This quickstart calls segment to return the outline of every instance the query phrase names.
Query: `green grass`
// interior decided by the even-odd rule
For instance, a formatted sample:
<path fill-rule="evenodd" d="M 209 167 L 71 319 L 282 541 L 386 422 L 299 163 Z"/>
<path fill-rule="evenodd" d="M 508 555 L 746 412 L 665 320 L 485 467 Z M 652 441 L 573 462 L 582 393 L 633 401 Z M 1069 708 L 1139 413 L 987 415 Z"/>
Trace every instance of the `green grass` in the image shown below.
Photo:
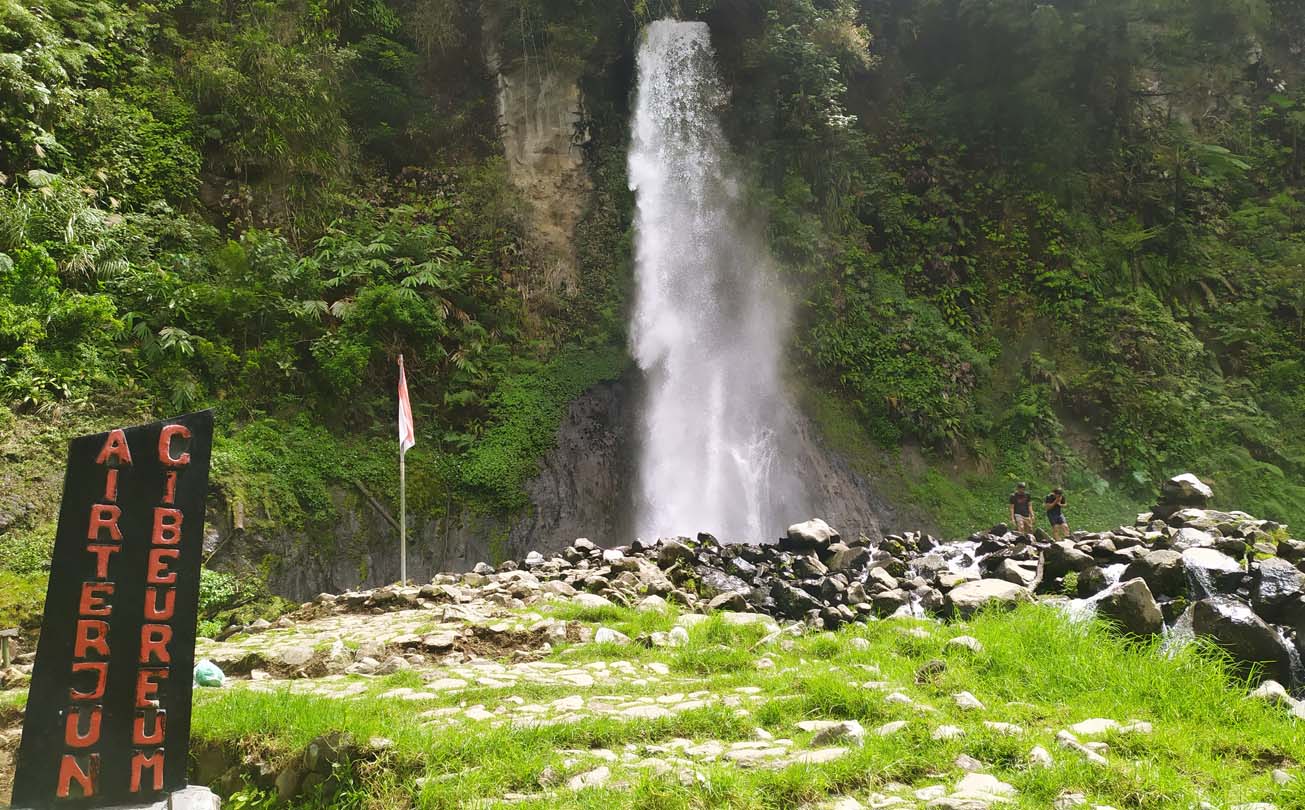
<path fill-rule="evenodd" d="M 1101 479 L 1081 473 L 1072 480 L 1053 481 L 1037 473 L 1035 464 L 1022 467 L 1009 461 L 982 472 L 967 470 L 963 464 L 922 453 L 914 464 L 906 462 L 904 450 L 898 447 L 884 448 L 875 443 L 847 400 L 832 392 L 798 386 L 802 407 L 819 427 L 824 439 L 892 503 L 902 505 L 901 522 L 914 525 L 884 526 L 886 533 L 920 526 L 941 532 L 946 539 L 955 539 L 1008 520 L 1008 497 L 1017 481 L 1027 481 L 1036 500 L 1058 485 L 1065 486 L 1069 498 L 1065 514 L 1074 530 L 1100 531 L 1117 527 L 1122 519 L 1149 508 L 1148 503 Z M 1038 523 L 1047 529 L 1045 518 Z"/>
<path fill-rule="evenodd" d="M 42 615 L 48 576 L 42 573 L 21 574 L 0 570 L 0 629 L 18 627 L 28 631 L 39 628 Z"/>
<path fill-rule="evenodd" d="M 428 704 L 495 706 L 510 695 L 537 703 L 576 693 L 622 695 L 701 690 L 723 695 L 746 683 L 762 690 L 747 717 L 721 706 L 689 711 L 662 721 L 632 721 L 599 715 L 561 726 L 516 730 L 467 721 L 454 727 L 424 727 L 416 715 L 429 706 L 393 700 L 342 701 L 287 693 L 264 694 L 237 689 L 201 693 L 195 713 L 195 736 L 201 740 L 256 743 L 290 755 L 324 732 L 345 728 L 362 740 L 379 735 L 395 741 L 391 756 L 352 786 L 357 807 L 465 808 L 472 797 L 491 799 L 510 792 L 538 793 L 541 774 L 568 777 L 601 764 L 563 751 L 648 745 L 676 738 L 728 741 L 750 738 L 757 726 L 805 746 L 811 738 L 793 726 L 802 719 L 857 719 L 870 729 L 891 720 L 910 720 L 907 730 L 889 738 L 870 734 L 864 747 L 828 764 L 769 770 L 703 765 L 706 781 L 685 786 L 673 776 L 653 777 L 613 766 L 615 785 L 521 804 L 530 808 L 723 808 L 780 810 L 838 795 L 877 790 L 893 780 L 917 787 L 956 781 L 962 773 L 951 764 L 961 752 L 978 759 L 1021 792 L 1015 807 L 1046 808 L 1065 790 L 1085 793 L 1092 803 L 1139 809 L 1273 800 L 1281 810 L 1305 807 L 1305 789 L 1276 787 L 1268 776 L 1275 767 L 1294 771 L 1305 759 L 1305 736 L 1283 711 L 1244 699 L 1248 687 L 1216 650 L 1193 646 L 1168 659 L 1153 644 L 1123 641 L 1098 624 L 1071 624 L 1053 608 L 1030 605 L 1010 614 L 982 614 L 968 623 L 950 626 L 892 619 L 793 639 L 789 649 L 773 644 L 755 648 L 761 628 L 728 626 L 717 617 L 692 627 L 688 646 L 671 650 L 593 644 L 559 649 L 552 659 L 570 665 L 581 659 L 661 660 L 671 668 L 673 682 L 648 686 L 605 684 L 587 692 L 568 685 L 524 684 L 504 689 L 472 689 Z M 1055 745 L 1055 731 L 1093 716 L 1154 723 L 1152 735 L 1109 735 L 1108 768 L 1091 767 Z M 884 692 L 860 685 L 878 679 L 937 710 L 930 715 L 884 701 Z M 915 670 L 932 657 L 947 661 L 947 669 L 932 682 L 914 683 Z M 1036 744 L 1051 750 L 1057 764 L 1046 770 L 1027 767 L 1027 752 Z M 966 632 L 982 639 L 983 653 L 944 647 L 946 639 Z M 963 689 L 974 693 L 987 707 L 983 712 L 962 712 L 950 696 Z M 961 726 L 968 734 L 957 740 L 933 741 L 929 730 L 943 723 Z M 1027 734 L 1013 738 L 985 729 L 982 719 L 1023 725 Z M 383 678 L 374 689 L 416 685 L 410 673 Z M 609 625 L 643 621 L 618 608 L 600 616 Z M 775 667 L 758 671 L 754 662 L 764 653 Z M 435 777 L 418 791 L 415 777 Z M 911 628 L 925 628 L 924 638 L 909 633 Z"/>

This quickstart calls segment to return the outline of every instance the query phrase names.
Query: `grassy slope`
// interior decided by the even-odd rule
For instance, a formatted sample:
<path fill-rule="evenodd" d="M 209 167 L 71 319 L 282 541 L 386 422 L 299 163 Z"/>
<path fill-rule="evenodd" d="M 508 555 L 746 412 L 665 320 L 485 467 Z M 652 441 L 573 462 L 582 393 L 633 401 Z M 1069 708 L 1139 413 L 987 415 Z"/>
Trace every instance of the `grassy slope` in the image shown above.
<path fill-rule="evenodd" d="M 415 686 L 415 675 L 406 672 L 374 685 L 371 699 L 353 702 L 283 693 L 259 694 L 237 688 L 200 694 L 194 732 L 203 741 L 241 740 L 289 753 L 327 730 L 348 729 L 360 739 L 383 735 L 396 743 L 386 761 L 346 793 L 348 806 L 451 808 L 513 792 L 536 793 L 544 769 L 569 776 L 596 765 L 571 763 L 563 749 L 609 748 L 663 742 L 679 737 L 728 741 L 751 739 L 756 726 L 804 742 L 794 723 L 806 719 L 858 719 L 869 729 L 894 719 L 912 720 L 906 731 L 889 737 L 869 735 L 865 746 L 829 764 L 768 770 L 706 765 L 706 781 L 686 787 L 674 778 L 616 772 L 628 785 L 561 793 L 517 806 L 560 808 L 790 808 L 840 795 L 862 795 L 897 781 L 913 787 L 955 782 L 963 773 L 951 763 L 965 752 L 1021 791 L 1014 807 L 1045 808 L 1064 790 L 1083 792 L 1091 803 L 1122 807 L 1174 807 L 1272 800 L 1283 810 L 1305 807 L 1305 779 L 1281 789 L 1270 780 L 1269 770 L 1305 762 L 1305 737 L 1284 712 L 1244 699 L 1246 688 L 1214 653 L 1191 648 L 1170 659 L 1159 654 L 1156 645 L 1124 642 L 1098 624 L 1072 625 L 1054 609 L 1038 606 L 944 628 L 928 625 L 924 638 L 907 632 L 914 622 L 883 621 L 797 639 L 791 649 L 753 648 L 761 631 L 710 622 L 694 627 L 690 645 L 677 651 L 595 645 L 554 651 L 557 661 L 656 660 L 668 663 L 673 674 L 698 678 L 693 687 L 723 694 L 741 685 L 760 686 L 766 699 L 747 717 L 712 707 L 653 722 L 595 718 L 558 726 L 516 731 L 474 722 L 440 732 L 422 727 L 417 713 L 439 705 L 493 705 L 514 694 L 536 702 L 575 693 L 574 687 L 518 687 L 507 690 L 480 689 L 430 702 L 387 701 L 373 696 L 396 685 Z M 1055 745 L 1055 731 L 1092 716 L 1153 722 L 1153 735 L 1109 735 L 1108 768 L 1092 767 Z M 671 625 L 675 618 L 618 609 L 584 613 L 568 607 L 558 613 L 636 632 Z M 939 710 L 929 716 L 884 701 L 884 693 L 858 684 L 874 676 Z M 948 660 L 947 672 L 933 684 L 915 686 L 913 673 L 934 656 Z M 983 640 L 983 653 L 943 649 L 944 641 L 965 632 Z M 984 712 L 961 712 L 949 695 L 968 689 L 988 706 Z M 1026 754 L 1036 744 L 1052 751 L 1057 763 L 1047 770 L 1029 767 Z M 1017 722 L 1028 730 L 1020 737 L 1001 736 L 982 727 L 981 720 Z M 942 724 L 960 725 L 968 734 L 959 740 L 933 741 L 928 730 Z M 754 662 L 764 653 L 777 664 L 759 671 Z M 646 694 L 648 689 L 625 686 L 615 693 Z M 853 638 L 867 639 L 867 649 L 853 648 Z M 882 676 L 867 675 L 866 666 L 878 666 Z M 417 789 L 418 776 L 436 777 Z M 303 807 L 326 806 L 309 799 Z"/>
<path fill-rule="evenodd" d="M 1010 469 L 979 470 L 935 456 L 920 456 L 914 464 L 907 461 L 912 452 L 905 448 L 885 449 L 876 444 L 860 425 L 850 403 L 836 394 L 806 390 L 800 396 L 804 411 L 816 422 L 828 442 L 893 503 L 905 505 L 907 512 L 921 515 L 923 523 L 951 540 L 1008 520 L 1008 496 L 1017 480 L 1027 481 L 1037 499 L 1058 484 L 1028 470 Z M 1077 490 L 1071 487 L 1066 490 L 1070 501 L 1065 512 L 1073 530 L 1104 531 L 1130 521 L 1135 513 L 1149 509 L 1149 504 L 1115 487 Z M 914 526 L 895 526 L 885 530 L 907 530 Z"/>

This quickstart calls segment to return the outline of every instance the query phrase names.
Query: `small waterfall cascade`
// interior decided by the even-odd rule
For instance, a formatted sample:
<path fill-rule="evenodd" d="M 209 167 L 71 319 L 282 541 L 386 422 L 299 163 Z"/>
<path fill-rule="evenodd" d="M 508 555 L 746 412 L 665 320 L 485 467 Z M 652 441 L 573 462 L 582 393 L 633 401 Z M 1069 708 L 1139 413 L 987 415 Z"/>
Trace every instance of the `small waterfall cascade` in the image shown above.
<path fill-rule="evenodd" d="M 632 352 L 646 379 L 638 475 L 636 533 L 644 538 L 709 531 L 726 540 L 762 540 L 807 517 L 805 492 L 796 471 L 786 466 L 785 449 L 794 434 L 792 410 L 780 375 L 789 310 L 759 228 L 749 218 L 740 174 L 735 169 L 718 114 L 728 98 L 718 78 L 709 29 L 704 23 L 663 20 L 647 25 L 638 57 L 638 90 L 628 162 L 630 184 L 636 195 L 636 298 L 631 327 Z"/>

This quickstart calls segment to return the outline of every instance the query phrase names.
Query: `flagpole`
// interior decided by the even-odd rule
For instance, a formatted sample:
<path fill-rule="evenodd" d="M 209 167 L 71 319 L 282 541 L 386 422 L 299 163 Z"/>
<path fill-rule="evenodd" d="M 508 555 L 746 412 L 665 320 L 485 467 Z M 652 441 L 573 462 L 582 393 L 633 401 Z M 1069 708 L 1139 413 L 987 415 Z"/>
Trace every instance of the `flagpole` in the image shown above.
<path fill-rule="evenodd" d="M 404 449 L 401 445 L 399 454 L 400 458 L 400 514 L 401 554 L 401 584 L 407 585 L 406 567 L 406 485 L 405 454 Z"/>
<path fill-rule="evenodd" d="M 400 560 L 401 570 L 400 585 L 407 585 L 406 550 L 406 466 L 405 461 L 406 447 L 401 436 L 399 445 L 400 499 L 400 537 L 401 543 Z M 406 400 L 406 375 L 404 371 L 402 353 L 397 359 L 403 384 L 403 390 L 404 397 Z"/>

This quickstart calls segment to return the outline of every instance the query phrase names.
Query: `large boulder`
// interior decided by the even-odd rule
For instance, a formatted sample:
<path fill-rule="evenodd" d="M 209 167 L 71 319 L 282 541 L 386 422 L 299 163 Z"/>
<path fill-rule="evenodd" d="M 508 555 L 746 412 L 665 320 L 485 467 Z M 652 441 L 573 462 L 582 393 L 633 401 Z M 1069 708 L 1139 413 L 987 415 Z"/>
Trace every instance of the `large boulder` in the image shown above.
<path fill-rule="evenodd" d="M 790 551 L 824 551 L 834 542 L 839 541 L 839 533 L 831 527 L 822 519 L 812 519 L 801 523 L 791 525 L 788 529 L 785 537 L 780 540 L 780 549 Z"/>
<path fill-rule="evenodd" d="M 1213 496 L 1212 489 L 1193 474 L 1185 473 L 1169 479 L 1162 484 L 1159 502 L 1153 510 L 1154 518 L 1166 520 L 1177 511 L 1185 507 L 1205 508 Z"/>
<path fill-rule="evenodd" d="M 1213 548 L 1195 547 L 1182 551 L 1182 561 L 1195 591 L 1199 585 L 1200 593 L 1192 593 L 1193 599 L 1236 590 L 1241 583 L 1245 573 L 1240 562 L 1224 553 Z"/>
<path fill-rule="evenodd" d="M 663 568 L 669 568 L 679 560 L 691 566 L 696 562 L 696 551 L 687 544 L 683 539 L 675 538 L 665 538 L 660 541 L 657 551 L 657 562 Z"/>
<path fill-rule="evenodd" d="M 1185 594 L 1187 589 L 1187 581 L 1181 553 L 1173 550 L 1153 550 L 1128 565 L 1120 579 L 1126 580 L 1140 577 L 1145 580 L 1152 593 L 1170 596 L 1177 596 Z"/>
<path fill-rule="evenodd" d="M 1033 601 L 1032 592 L 1027 588 L 999 579 L 982 579 L 958 585 L 949 592 L 946 599 L 947 612 L 963 618 L 971 616 L 983 608 L 994 607 L 1009 609 L 1020 603 Z"/>
<path fill-rule="evenodd" d="M 1169 545 L 1173 550 L 1182 551 L 1193 548 L 1207 548 L 1214 547 L 1217 543 L 1215 536 L 1209 532 L 1194 528 L 1183 527 L 1175 531 L 1170 538 Z"/>
<path fill-rule="evenodd" d="M 1252 606 L 1261 617 L 1271 621 L 1278 621 L 1288 603 L 1299 598 L 1305 590 L 1305 575 L 1289 562 L 1278 558 L 1269 558 L 1261 561 L 1252 581 L 1251 596 Z"/>
<path fill-rule="evenodd" d="M 870 550 L 862 546 L 851 547 L 843 546 L 833 553 L 826 562 L 829 569 L 835 571 L 858 570 L 865 567 L 871 556 Z"/>
<path fill-rule="evenodd" d="M 750 589 L 749 585 L 741 579 L 716 568 L 705 567 L 700 570 L 698 594 L 703 598 L 711 599 L 722 594 L 733 593 L 747 593 Z"/>
<path fill-rule="evenodd" d="M 800 620 L 812 609 L 818 610 L 824 606 L 820 601 L 805 591 L 801 589 L 782 581 L 775 581 L 771 587 L 770 596 L 774 601 L 776 611 L 781 617 L 794 620 Z"/>
<path fill-rule="evenodd" d="M 1163 615 L 1144 579 L 1136 578 L 1118 584 L 1110 589 L 1100 600 L 1097 605 L 1098 615 L 1120 627 L 1126 633 L 1138 636 L 1148 636 L 1158 634 L 1163 629 Z"/>
<path fill-rule="evenodd" d="M 1070 541 L 1062 541 L 1057 543 L 1053 543 L 1043 552 L 1044 568 L 1044 577 L 1051 579 L 1059 578 L 1071 572 L 1079 572 L 1095 565 L 1095 560 L 1091 555 L 1080 550 Z"/>
<path fill-rule="evenodd" d="M 1199 636 L 1209 638 L 1243 665 L 1261 664 L 1260 677 L 1273 679 L 1287 684 L 1292 680 L 1291 652 L 1279 633 L 1256 615 L 1250 605 L 1234 597 L 1218 596 L 1197 601 L 1192 607 L 1193 631 Z"/>

